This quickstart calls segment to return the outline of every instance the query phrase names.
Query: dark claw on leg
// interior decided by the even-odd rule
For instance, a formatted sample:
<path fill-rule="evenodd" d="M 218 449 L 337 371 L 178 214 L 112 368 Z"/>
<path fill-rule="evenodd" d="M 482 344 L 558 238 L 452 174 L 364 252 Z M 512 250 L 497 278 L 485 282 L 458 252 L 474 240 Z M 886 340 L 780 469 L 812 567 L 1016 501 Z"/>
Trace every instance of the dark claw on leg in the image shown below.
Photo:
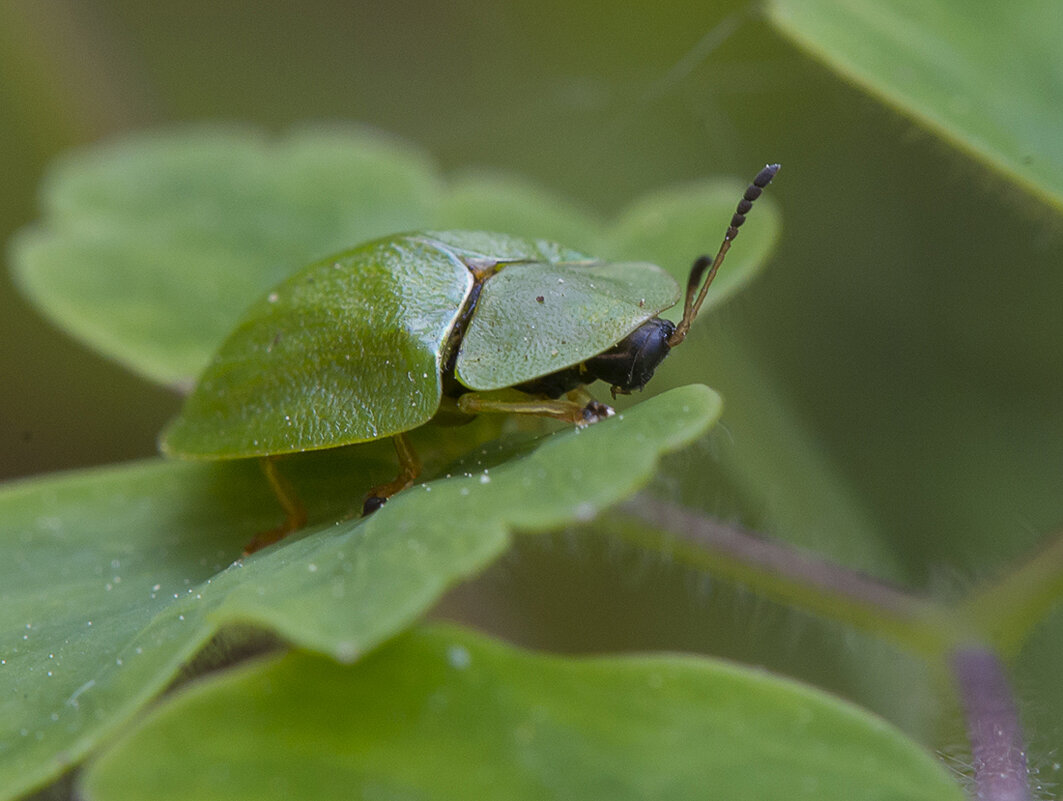
<path fill-rule="evenodd" d="M 387 498 L 374 495 L 368 495 L 363 503 L 362 516 L 364 517 L 376 511 L 380 508 L 387 502 Z"/>

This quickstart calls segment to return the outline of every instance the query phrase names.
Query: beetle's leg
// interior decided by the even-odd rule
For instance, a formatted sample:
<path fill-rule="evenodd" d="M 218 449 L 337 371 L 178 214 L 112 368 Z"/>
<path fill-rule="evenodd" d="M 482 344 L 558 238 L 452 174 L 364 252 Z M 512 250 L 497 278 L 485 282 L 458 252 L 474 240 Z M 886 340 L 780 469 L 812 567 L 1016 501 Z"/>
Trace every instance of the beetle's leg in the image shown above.
<path fill-rule="evenodd" d="M 612 416 L 615 412 L 611 407 L 598 401 L 586 388 L 581 386 L 574 389 L 567 393 L 565 397 L 570 401 L 578 404 L 582 407 L 585 419 L 590 414 L 595 416 L 594 422 Z"/>
<path fill-rule="evenodd" d="M 525 401 L 501 401 L 484 399 L 475 393 L 465 393 L 456 400 L 459 410 L 467 414 L 494 413 L 526 414 L 551 417 L 582 426 L 597 422 L 614 414 L 612 409 L 596 400 L 584 390 L 578 389 L 569 393 L 562 399 L 540 399 L 530 398 Z"/>
<path fill-rule="evenodd" d="M 398 475 L 393 481 L 373 487 L 368 493 L 363 504 L 363 515 L 367 515 L 379 508 L 393 495 L 411 486 L 421 472 L 422 464 L 414 448 L 405 434 L 400 433 L 392 437 L 398 458 L 400 471 Z"/>
<path fill-rule="evenodd" d="M 290 483 L 278 470 L 276 464 L 276 456 L 266 456 L 259 460 L 262 471 L 285 513 L 286 521 L 275 528 L 257 535 L 244 547 L 243 555 L 247 556 L 278 541 L 294 531 L 304 526 L 307 518 L 305 509 Z"/>

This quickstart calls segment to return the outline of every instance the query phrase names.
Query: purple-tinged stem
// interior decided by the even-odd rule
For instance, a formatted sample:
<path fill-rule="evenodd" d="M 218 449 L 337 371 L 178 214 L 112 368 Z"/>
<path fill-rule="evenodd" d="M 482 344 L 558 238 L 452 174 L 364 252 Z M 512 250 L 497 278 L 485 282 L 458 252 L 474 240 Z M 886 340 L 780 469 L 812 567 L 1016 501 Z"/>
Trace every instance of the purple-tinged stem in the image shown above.
<path fill-rule="evenodd" d="M 976 797 L 982 801 L 1031 801 L 1026 756 L 1019 717 L 1001 660 L 995 653 L 983 647 L 972 646 L 957 649 L 952 653 L 951 664 L 964 706 L 969 738 L 972 750 Z"/>
<path fill-rule="evenodd" d="M 930 600 L 917 597 L 870 576 L 829 562 L 784 543 L 765 538 L 736 525 L 713 519 L 675 505 L 642 495 L 617 506 L 617 510 L 628 519 L 634 518 L 665 531 L 677 542 L 693 547 L 692 559 L 719 575 L 742 583 L 775 599 L 890 638 L 927 656 L 939 657 L 956 643 L 970 640 L 970 633 L 962 631 L 950 610 Z"/>

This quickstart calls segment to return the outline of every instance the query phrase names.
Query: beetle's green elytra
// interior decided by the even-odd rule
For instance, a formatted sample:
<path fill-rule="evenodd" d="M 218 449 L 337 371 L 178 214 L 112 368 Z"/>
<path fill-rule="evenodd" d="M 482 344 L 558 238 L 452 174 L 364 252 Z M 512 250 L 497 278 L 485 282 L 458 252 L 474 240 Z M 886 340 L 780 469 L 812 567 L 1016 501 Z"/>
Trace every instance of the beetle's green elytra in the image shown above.
<path fill-rule="evenodd" d="M 391 436 L 427 423 L 441 407 L 445 354 L 456 351 L 455 375 L 465 390 L 481 391 L 513 386 L 574 365 L 606 349 L 679 298 L 675 281 L 655 264 L 603 264 L 555 244 L 473 232 L 418 232 L 380 239 L 318 262 L 294 274 L 251 308 L 215 356 L 161 442 L 165 453 L 185 458 L 222 459 L 272 455 L 341 446 Z M 478 280 L 483 290 L 473 297 Z"/>
<path fill-rule="evenodd" d="M 670 349 L 682 342 L 724 257 L 754 201 L 773 178 L 779 165 L 768 165 L 746 190 L 716 256 L 696 259 L 688 280 L 683 316 L 677 326 L 656 316 L 679 301 L 680 288 L 666 272 L 652 264 L 603 262 L 556 243 L 474 231 L 420 231 L 378 239 L 314 263 L 292 275 L 252 306 L 214 356 L 175 420 L 163 432 L 159 444 L 166 455 L 194 459 L 265 458 L 266 475 L 286 510 L 288 523 L 253 543 L 249 551 L 271 542 L 302 523 L 302 508 L 277 472 L 273 459 L 280 455 L 394 437 L 401 467 L 399 479 L 371 490 L 363 510 L 370 511 L 414 481 L 421 467 L 404 433 L 430 422 L 442 407 L 465 414 L 501 411 L 551 416 L 579 424 L 591 423 L 613 412 L 582 389 L 599 378 L 611 385 L 613 395 L 643 388 Z M 512 387 L 524 393 L 522 401 L 497 399 L 490 392 Z"/>

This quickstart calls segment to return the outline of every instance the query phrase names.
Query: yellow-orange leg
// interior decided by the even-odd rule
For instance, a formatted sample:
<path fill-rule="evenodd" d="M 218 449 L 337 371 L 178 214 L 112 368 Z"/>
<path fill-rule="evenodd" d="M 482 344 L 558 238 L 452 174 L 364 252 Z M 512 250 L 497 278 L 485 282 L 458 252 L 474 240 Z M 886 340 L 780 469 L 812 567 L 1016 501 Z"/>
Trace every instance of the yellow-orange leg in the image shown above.
<path fill-rule="evenodd" d="M 363 515 L 367 515 L 378 509 L 393 495 L 411 486 L 421 472 L 422 464 L 411 443 L 405 434 L 400 433 L 392 437 L 399 463 L 399 475 L 392 481 L 371 488 L 366 497 L 363 504 Z"/>
<path fill-rule="evenodd" d="M 465 414 L 496 413 L 525 414 L 550 417 L 581 426 L 589 425 L 610 416 L 614 413 L 610 407 L 596 400 L 584 390 L 577 389 L 558 399 L 538 398 L 516 401 L 501 401 L 484 399 L 475 393 L 465 393 L 457 399 L 457 408 Z"/>
<path fill-rule="evenodd" d="M 256 535 L 244 548 L 243 555 L 247 556 L 267 546 L 274 544 L 292 532 L 301 528 L 306 524 L 307 517 L 305 509 L 296 494 L 291 484 L 278 470 L 276 464 L 277 457 L 267 456 L 258 460 L 270 486 L 284 511 L 286 519 L 283 523 L 274 528 Z"/>

